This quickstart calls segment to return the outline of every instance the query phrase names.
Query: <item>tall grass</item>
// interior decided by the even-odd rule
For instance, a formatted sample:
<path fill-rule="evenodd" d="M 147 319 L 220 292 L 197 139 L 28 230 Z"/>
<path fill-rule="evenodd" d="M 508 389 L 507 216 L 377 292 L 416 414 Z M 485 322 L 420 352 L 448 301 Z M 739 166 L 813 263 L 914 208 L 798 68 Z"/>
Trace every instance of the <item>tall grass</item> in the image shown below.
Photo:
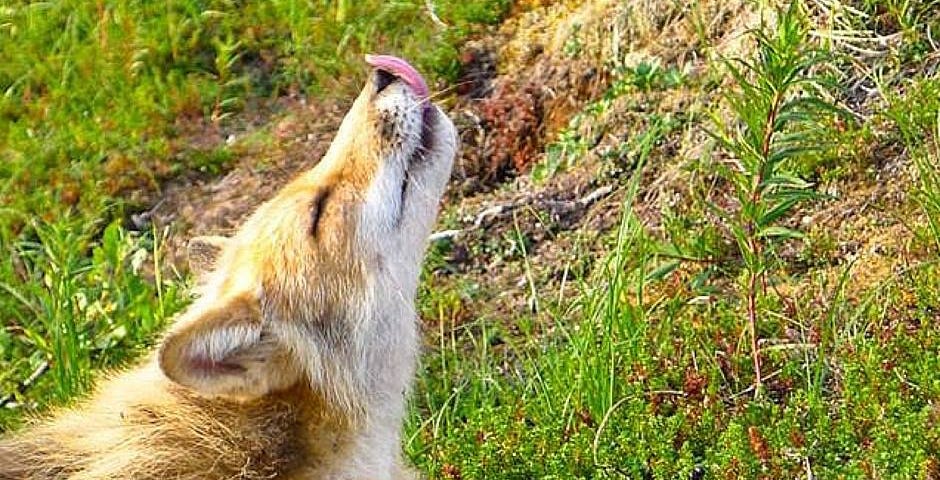
<path fill-rule="evenodd" d="M 940 138 L 940 117 L 938 117 L 938 128 L 933 146 L 927 151 L 914 157 L 920 178 L 920 188 L 917 197 L 919 203 L 927 219 L 929 229 L 936 251 L 940 253 L 940 147 L 937 143 L 936 138 Z"/>

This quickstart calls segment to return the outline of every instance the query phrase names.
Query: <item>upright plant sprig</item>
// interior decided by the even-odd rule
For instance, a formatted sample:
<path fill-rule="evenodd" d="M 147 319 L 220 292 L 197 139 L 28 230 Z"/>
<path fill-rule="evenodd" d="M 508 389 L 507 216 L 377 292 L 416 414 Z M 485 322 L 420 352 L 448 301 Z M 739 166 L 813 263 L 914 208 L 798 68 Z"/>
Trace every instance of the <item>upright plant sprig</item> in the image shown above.
<path fill-rule="evenodd" d="M 825 60 L 825 56 L 811 46 L 800 3 L 794 0 L 786 10 L 778 11 L 776 27 L 764 25 L 752 32 L 757 48 L 753 58 L 726 60 L 724 64 L 737 87 L 725 96 L 732 115 L 730 123 L 715 113 L 713 120 L 715 128 L 712 135 L 732 158 L 730 164 L 719 167 L 720 173 L 732 186 L 739 207 L 733 211 L 711 206 L 727 223 L 744 262 L 747 318 L 754 373 L 754 396 L 759 396 L 762 389 L 761 359 L 758 338 L 758 294 L 766 290 L 766 275 L 770 262 L 766 247 L 773 239 L 802 237 L 802 233 L 781 226 L 779 222 L 801 201 L 817 197 L 812 185 L 790 172 L 794 161 L 819 149 L 818 136 L 812 134 L 818 120 L 837 109 L 821 98 L 824 83 L 812 68 Z"/>
<path fill-rule="evenodd" d="M 218 89 L 211 117 L 214 122 L 219 122 L 230 114 L 230 110 L 240 102 L 236 87 L 244 86 L 246 78 L 235 76 L 234 69 L 241 56 L 240 49 L 243 44 L 230 36 L 224 40 L 217 38 L 213 38 L 213 45 L 216 51 L 215 66 Z"/>
<path fill-rule="evenodd" d="M 940 156 L 940 111 L 938 111 L 935 120 L 935 130 L 932 143 L 919 152 L 913 154 L 914 162 L 918 169 L 920 184 L 916 191 L 915 198 L 926 216 L 929 229 L 936 247 L 940 252 L 940 168 L 938 168 Z"/>

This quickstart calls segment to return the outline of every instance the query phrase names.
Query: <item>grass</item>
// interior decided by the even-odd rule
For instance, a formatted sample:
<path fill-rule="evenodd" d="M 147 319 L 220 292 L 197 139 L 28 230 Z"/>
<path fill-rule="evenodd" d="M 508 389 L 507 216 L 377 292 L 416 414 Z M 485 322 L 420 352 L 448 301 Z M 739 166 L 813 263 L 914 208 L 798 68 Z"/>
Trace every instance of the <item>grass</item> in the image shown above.
<path fill-rule="evenodd" d="M 520 211 L 511 226 L 470 251 L 511 267 L 526 308 L 486 308 L 503 293 L 494 278 L 465 272 L 451 263 L 452 241 L 431 246 L 418 304 L 429 340 L 412 401 L 404 446 L 412 462 L 430 478 L 692 478 L 936 478 L 940 477 L 939 377 L 940 365 L 940 263 L 940 78 L 932 70 L 940 21 L 933 2 L 863 1 L 846 4 L 798 2 L 783 10 L 759 7 L 767 20 L 748 37 L 753 50 L 707 62 L 706 72 L 650 60 L 615 72 L 608 94 L 587 105 L 550 144 L 532 177 L 547 184 L 589 157 L 599 159 L 601 180 L 617 182 L 621 216 L 608 232 L 569 231 L 562 264 L 543 265 L 522 220 L 539 212 Z M 399 48 L 442 79 L 453 80 L 456 45 L 474 25 L 496 21 L 507 6 L 499 1 L 438 4 L 437 14 L 454 28 L 439 36 L 417 3 L 277 2 L 249 6 L 251 15 L 234 15 L 225 2 L 201 8 L 187 2 L 149 12 L 117 7 L 103 13 L 93 5 L 5 7 L 0 35 L 21 35 L 19 48 L 0 43 L 11 63 L 0 67 L 1 85 L 13 88 L 0 109 L 4 153 L 0 245 L 8 254 L 0 264 L 0 314 L 0 396 L 0 422 L 8 428 L 19 423 L 24 408 L 65 402 L 88 387 L 96 369 L 118 365 L 135 356 L 185 301 L 185 281 L 160 275 L 162 231 L 126 231 L 119 192 L 155 188 L 163 176 L 117 185 L 165 160 L 180 171 L 225 169 L 226 151 L 191 152 L 178 141 L 176 118 L 188 114 L 209 125 L 235 123 L 248 100 L 299 90 L 315 97 L 339 74 L 356 75 L 356 55 L 365 49 Z M 709 142 L 679 168 L 688 195 L 658 206 L 659 224 L 649 221 L 649 190 L 685 138 Z M 595 153 L 618 109 L 631 109 L 645 120 L 614 148 Z M 855 55 L 847 29 L 886 38 L 875 55 Z M 655 108 L 676 91 L 698 100 L 677 113 Z M 93 88 L 86 75 L 97 70 L 108 88 Z M 394 25 L 379 40 L 373 18 Z M 883 190 L 897 187 L 904 199 L 891 204 Z M 571 40 L 562 46 L 569 54 L 588 47 Z M 823 28 L 823 17 L 843 29 Z M 819 219 L 842 213 L 841 222 Z"/>
<path fill-rule="evenodd" d="M 32 407 L 50 402 L 63 403 L 86 390 L 91 383 L 94 368 L 112 367 L 125 362 L 147 347 L 169 318 L 185 301 L 184 283 L 169 282 L 152 272 L 159 272 L 161 253 L 158 238 L 152 233 L 130 233 L 113 223 L 100 230 L 75 218 L 56 223 L 37 221 L 30 226 L 33 238 L 20 240 L 13 246 L 15 254 L 4 273 L 18 283 L 0 282 L 5 294 L 1 304 L 8 319 L 0 333 L 0 352 L 4 367 L 0 380 L 3 390 L 2 403 L 7 407 L 21 402 Z M 15 421 L 23 409 L 4 409 L 0 418 L 5 422 Z"/>

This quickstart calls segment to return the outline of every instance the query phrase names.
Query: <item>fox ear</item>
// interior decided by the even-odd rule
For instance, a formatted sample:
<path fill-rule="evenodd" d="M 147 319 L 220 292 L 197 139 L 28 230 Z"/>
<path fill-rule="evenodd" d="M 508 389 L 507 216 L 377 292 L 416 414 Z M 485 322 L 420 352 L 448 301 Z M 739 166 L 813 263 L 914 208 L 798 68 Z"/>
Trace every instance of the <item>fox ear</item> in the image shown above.
<path fill-rule="evenodd" d="M 221 395 L 248 398 L 255 398 L 276 390 L 287 388 L 297 381 L 299 376 L 287 350 L 274 335 L 264 329 L 259 303 L 253 296 L 243 295 L 230 299 L 221 305 L 198 311 L 188 318 L 184 315 L 177 326 L 164 339 L 159 351 L 159 364 L 164 373 L 173 381 L 207 395 Z"/>
<path fill-rule="evenodd" d="M 187 245 L 187 253 L 190 270 L 197 275 L 201 275 L 207 273 L 214 267 L 221 252 L 229 242 L 229 238 L 220 236 L 200 236 L 190 239 Z"/>

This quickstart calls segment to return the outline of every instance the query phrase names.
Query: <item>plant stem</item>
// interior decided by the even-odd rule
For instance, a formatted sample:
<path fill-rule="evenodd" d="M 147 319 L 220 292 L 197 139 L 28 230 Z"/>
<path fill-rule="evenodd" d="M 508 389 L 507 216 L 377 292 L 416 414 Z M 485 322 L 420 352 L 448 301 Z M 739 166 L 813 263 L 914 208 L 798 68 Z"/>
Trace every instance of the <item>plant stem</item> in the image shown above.
<path fill-rule="evenodd" d="M 756 300 L 757 290 L 756 285 L 758 276 L 758 272 L 751 272 L 749 282 L 747 295 L 748 321 L 749 331 L 751 342 L 752 360 L 755 374 L 754 387 L 754 397 L 759 399 L 762 389 L 762 382 L 761 363 L 756 324 L 757 320 L 756 309 Z"/>
<path fill-rule="evenodd" d="M 754 372 L 754 397 L 759 399 L 762 389 L 761 360 L 757 327 L 757 311 L 758 279 L 766 293 L 766 280 L 763 268 L 759 267 L 751 270 L 748 281 L 747 296 L 747 303 L 748 325 L 751 343 L 751 349 Z M 774 94 L 764 128 L 760 151 L 761 161 L 754 173 L 750 198 L 752 205 L 759 205 L 762 200 L 762 185 L 764 181 L 765 167 L 769 159 L 776 120 L 784 97 L 782 92 L 778 90 Z M 757 220 L 753 217 L 748 220 L 747 229 L 749 247 L 755 260 L 763 265 L 763 245 L 758 236 L 758 229 Z"/>

